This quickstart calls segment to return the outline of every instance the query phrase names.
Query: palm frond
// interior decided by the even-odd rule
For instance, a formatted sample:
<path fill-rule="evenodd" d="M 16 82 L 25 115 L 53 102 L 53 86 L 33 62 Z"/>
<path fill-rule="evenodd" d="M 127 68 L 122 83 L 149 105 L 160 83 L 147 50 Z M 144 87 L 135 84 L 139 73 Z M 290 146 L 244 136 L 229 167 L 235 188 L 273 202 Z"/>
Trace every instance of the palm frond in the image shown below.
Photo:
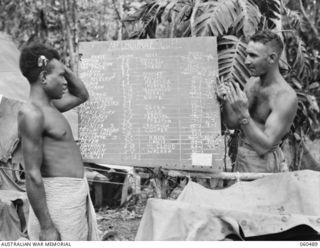
<path fill-rule="evenodd" d="M 184 2 L 180 2 L 179 1 L 177 10 L 178 14 L 176 18 L 177 23 L 181 23 L 182 22 L 190 19 L 192 13 L 193 5 L 192 1 L 186 1 Z"/>
<path fill-rule="evenodd" d="M 219 76 L 225 80 L 235 80 L 242 85 L 245 85 L 250 76 L 249 72 L 245 64 L 246 54 L 246 44 L 237 37 L 227 35 L 229 36 L 223 36 L 223 38 L 218 41 L 218 52 Z"/>
<path fill-rule="evenodd" d="M 300 13 L 300 12 L 288 9 L 284 9 L 284 15 L 282 15 L 282 19 L 283 23 L 282 24 L 285 30 L 286 29 L 293 29 L 297 30 L 301 29 L 301 26 L 304 21 L 302 16 Z"/>
<path fill-rule="evenodd" d="M 239 14 L 238 10 L 239 6 L 236 0 L 220 0 L 216 1 L 210 1 L 202 3 L 199 7 L 199 9 L 195 19 L 194 28 L 196 36 L 221 36 L 227 33 L 230 27 L 233 25 Z"/>
<path fill-rule="evenodd" d="M 249 0 L 238 0 L 238 2 L 240 6 L 242 11 L 241 10 L 240 19 L 241 17 L 240 27 L 238 27 L 238 30 L 242 30 L 243 36 L 247 39 L 255 33 L 258 29 L 259 23 L 261 19 L 261 14 L 259 9 L 256 4 L 253 3 Z"/>
<path fill-rule="evenodd" d="M 124 20 L 127 21 L 141 21 L 142 25 L 143 26 L 139 29 L 141 30 L 136 31 L 132 34 L 130 38 L 145 38 L 148 36 L 151 38 L 155 38 L 155 36 L 157 24 L 161 22 L 161 17 L 165 10 L 169 11 L 169 12 L 173 9 L 174 5 L 172 5 L 172 1 L 166 0 L 167 1 L 161 0 L 151 0 L 153 1 L 149 1 L 142 6 L 134 15 L 129 16 Z M 173 2 L 175 3 L 179 0 L 177 0 Z"/>
<path fill-rule="evenodd" d="M 249 0 L 253 3 L 257 5 L 260 10 L 261 14 L 266 17 L 267 23 L 267 28 L 272 29 L 276 27 L 276 23 L 275 21 L 280 19 L 281 7 L 280 0 Z"/>
<path fill-rule="evenodd" d="M 174 11 L 178 12 L 175 16 L 174 20 L 176 27 L 176 34 L 175 32 L 176 37 L 190 37 L 191 33 L 190 19 L 193 11 L 194 5 L 193 0 L 178 0 L 178 2 L 176 3 Z"/>
<path fill-rule="evenodd" d="M 292 67 L 296 72 L 296 77 L 302 81 L 307 81 L 310 76 L 310 58 L 306 49 L 306 46 L 304 42 L 300 39 L 298 39 L 298 41 L 296 49 L 296 57 Z"/>
<path fill-rule="evenodd" d="M 165 8 L 163 12 L 162 19 L 164 21 L 170 21 L 168 22 L 174 21 L 172 17 L 173 13 L 179 11 L 177 7 L 177 6 L 180 1 L 181 0 L 173 0 L 169 1 L 167 5 L 166 4 Z"/>

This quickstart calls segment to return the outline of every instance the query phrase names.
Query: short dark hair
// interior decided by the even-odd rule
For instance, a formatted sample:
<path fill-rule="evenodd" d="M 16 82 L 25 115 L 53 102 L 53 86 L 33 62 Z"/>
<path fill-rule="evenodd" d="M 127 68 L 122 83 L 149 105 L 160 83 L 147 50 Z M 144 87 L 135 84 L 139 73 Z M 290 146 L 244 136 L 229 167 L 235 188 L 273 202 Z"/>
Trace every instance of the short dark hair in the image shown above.
<path fill-rule="evenodd" d="M 279 35 L 269 30 L 262 30 L 264 31 L 259 31 L 252 36 L 250 37 L 250 41 L 257 42 L 259 42 L 263 44 L 267 44 L 269 43 L 273 46 L 274 46 L 278 54 L 282 54 L 281 53 L 283 49 L 284 45 Z"/>
<path fill-rule="evenodd" d="M 19 64 L 21 72 L 27 78 L 30 83 L 34 83 L 38 78 L 41 72 L 42 70 L 43 72 L 43 67 L 39 67 L 38 62 L 38 60 L 41 55 L 45 57 L 48 61 L 49 62 L 53 59 L 61 60 L 60 59 L 60 57 L 57 51 L 57 50 L 40 43 L 32 43 L 22 48 L 20 56 Z"/>

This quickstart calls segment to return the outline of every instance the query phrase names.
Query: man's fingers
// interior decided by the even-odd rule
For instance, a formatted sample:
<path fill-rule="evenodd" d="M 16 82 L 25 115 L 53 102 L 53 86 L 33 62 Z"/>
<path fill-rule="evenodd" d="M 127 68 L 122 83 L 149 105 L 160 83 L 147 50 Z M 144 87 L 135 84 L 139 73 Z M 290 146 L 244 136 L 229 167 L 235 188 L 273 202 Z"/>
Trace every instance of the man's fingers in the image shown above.
<path fill-rule="evenodd" d="M 233 84 L 235 85 L 235 88 L 238 95 L 239 96 L 243 99 L 246 99 L 246 93 L 243 91 L 241 89 L 238 83 Z"/>
<path fill-rule="evenodd" d="M 224 99 L 227 93 L 227 87 L 223 84 L 219 85 L 217 88 L 217 92 L 216 92 L 218 97 L 222 99 Z"/>
<path fill-rule="evenodd" d="M 238 93 L 243 99 L 247 99 L 247 95 L 246 95 L 245 91 L 241 90 L 240 86 L 237 82 L 236 85 L 236 89 Z"/>
<path fill-rule="evenodd" d="M 237 97 L 237 93 L 234 88 L 233 84 L 230 82 L 229 82 L 228 86 L 231 97 L 233 100 L 234 101 L 235 101 Z"/>
<path fill-rule="evenodd" d="M 238 93 L 242 92 L 242 91 L 238 83 L 234 83 L 236 90 Z"/>

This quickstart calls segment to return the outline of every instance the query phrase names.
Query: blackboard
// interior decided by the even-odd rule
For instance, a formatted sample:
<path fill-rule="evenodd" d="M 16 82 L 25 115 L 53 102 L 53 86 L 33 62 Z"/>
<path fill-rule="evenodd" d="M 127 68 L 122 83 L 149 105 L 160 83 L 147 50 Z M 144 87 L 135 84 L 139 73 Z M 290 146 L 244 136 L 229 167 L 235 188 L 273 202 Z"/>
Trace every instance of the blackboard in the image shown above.
<path fill-rule="evenodd" d="M 220 107 L 215 95 L 216 78 L 218 74 L 217 57 L 217 46 L 215 37 L 203 37 L 199 38 L 161 39 L 117 41 L 89 42 L 80 43 L 81 60 L 80 65 L 80 76 L 89 90 L 90 100 L 79 107 L 79 135 L 81 152 L 85 161 L 109 164 L 150 167 L 161 167 L 181 170 L 218 171 L 222 169 L 224 150 L 224 144 L 221 136 Z"/>

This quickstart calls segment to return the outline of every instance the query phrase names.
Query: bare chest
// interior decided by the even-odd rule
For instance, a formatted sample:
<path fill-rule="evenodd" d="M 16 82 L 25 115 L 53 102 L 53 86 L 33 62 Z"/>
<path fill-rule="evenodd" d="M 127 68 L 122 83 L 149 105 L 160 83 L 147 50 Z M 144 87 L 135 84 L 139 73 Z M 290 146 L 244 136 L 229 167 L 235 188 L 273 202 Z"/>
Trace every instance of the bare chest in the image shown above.
<path fill-rule="evenodd" d="M 45 115 L 45 135 L 50 138 L 56 140 L 67 140 L 71 138 L 72 134 L 70 126 L 64 115 L 57 110 L 53 109 L 48 111 L 47 111 Z"/>
<path fill-rule="evenodd" d="M 248 92 L 249 108 L 249 112 L 252 118 L 256 121 L 262 124 L 266 124 L 265 123 L 272 110 L 272 94 L 273 93 L 268 90 L 261 90 L 253 89 Z"/>

